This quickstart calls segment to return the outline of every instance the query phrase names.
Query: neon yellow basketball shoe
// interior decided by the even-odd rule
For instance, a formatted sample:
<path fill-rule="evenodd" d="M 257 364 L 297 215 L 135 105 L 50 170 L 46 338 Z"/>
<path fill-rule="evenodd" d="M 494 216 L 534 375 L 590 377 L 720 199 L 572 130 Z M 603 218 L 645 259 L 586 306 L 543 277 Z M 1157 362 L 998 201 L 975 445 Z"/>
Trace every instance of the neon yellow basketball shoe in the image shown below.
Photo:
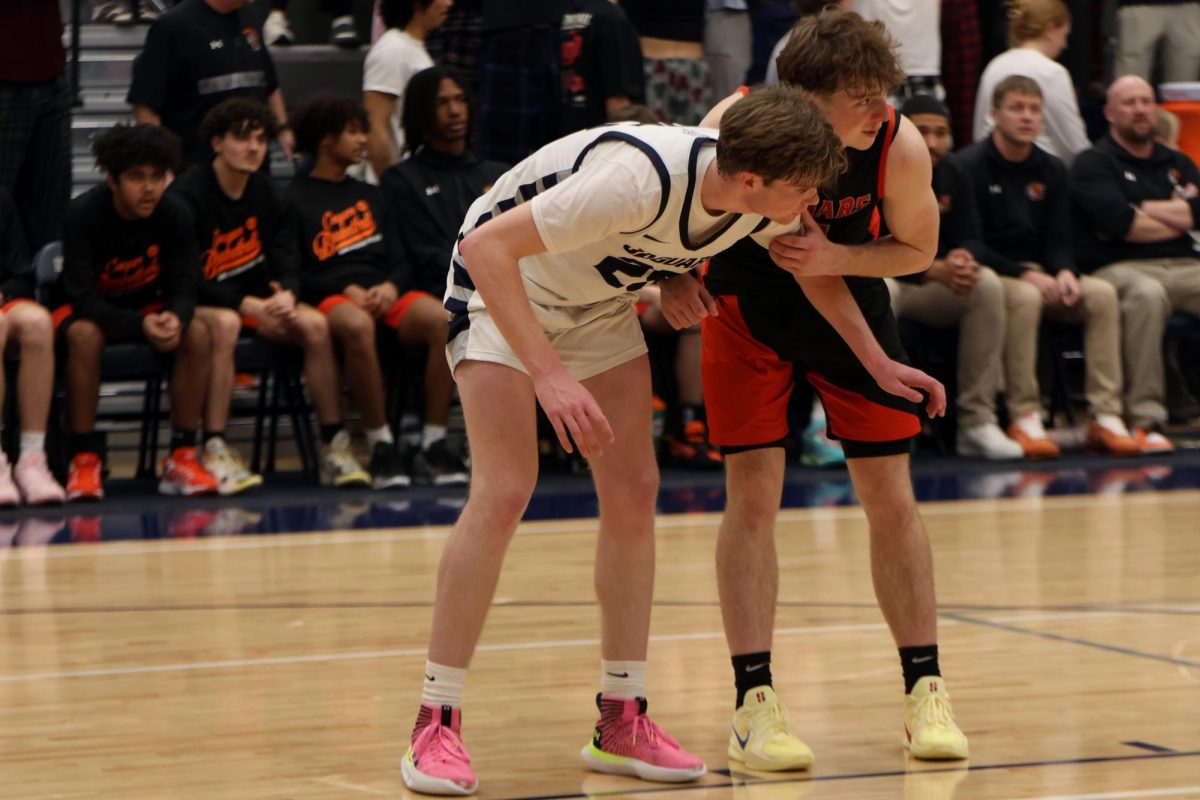
<path fill-rule="evenodd" d="M 747 692 L 742 706 L 735 711 L 728 748 L 728 757 L 750 769 L 765 771 L 799 770 L 811 767 L 815 761 L 810 747 L 789 731 L 787 711 L 770 686 L 763 685 Z"/>
<path fill-rule="evenodd" d="M 906 696 L 905 731 L 903 746 L 916 758 L 932 760 L 956 760 L 968 758 L 969 752 L 967 739 L 955 722 L 949 694 L 944 681 L 940 676 L 927 676 L 918 680 L 911 693 Z"/>

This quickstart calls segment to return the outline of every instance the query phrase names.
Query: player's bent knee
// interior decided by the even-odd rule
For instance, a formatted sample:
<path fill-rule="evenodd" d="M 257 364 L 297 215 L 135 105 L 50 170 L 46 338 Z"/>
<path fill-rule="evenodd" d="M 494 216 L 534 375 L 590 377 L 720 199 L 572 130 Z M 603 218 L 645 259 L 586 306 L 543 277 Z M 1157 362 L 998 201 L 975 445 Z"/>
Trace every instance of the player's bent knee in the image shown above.
<path fill-rule="evenodd" d="M 65 335 L 69 350 L 73 352 L 97 352 L 103 349 L 105 341 L 100 328 L 92 321 L 87 319 L 76 319 L 68 327 Z"/>

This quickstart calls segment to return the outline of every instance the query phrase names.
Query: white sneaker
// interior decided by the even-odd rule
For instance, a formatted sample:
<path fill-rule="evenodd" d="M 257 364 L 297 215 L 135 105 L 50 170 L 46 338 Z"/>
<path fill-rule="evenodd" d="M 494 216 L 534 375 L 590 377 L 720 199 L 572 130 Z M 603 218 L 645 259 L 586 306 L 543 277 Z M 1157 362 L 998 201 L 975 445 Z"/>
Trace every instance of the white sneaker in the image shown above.
<path fill-rule="evenodd" d="M 267 46 L 286 46 L 294 43 L 294 35 L 291 30 L 288 20 L 284 12 L 280 10 L 271 10 L 263 26 L 263 35 Z"/>
<path fill-rule="evenodd" d="M 320 483 L 325 486 L 341 487 L 359 487 L 371 485 L 371 476 L 359 463 L 352 452 L 350 436 L 345 430 L 340 430 L 323 453 L 320 465 Z"/>
<path fill-rule="evenodd" d="M 202 459 L 203 466 L 217 481 L 219 494 L 223 496 L 234 495 L 255 487 L 261 486 L 263 482 L 262 476 L 250 471 L 236 451 L 228 447 L 223 439 L 216 437 L 208 440 L 205 444 Z"/>
<path fill-rule="evenodd" d="M 986 423 L 968 428 L 959 428 L 957 433 L 956 450 L 959 456 L 980 457 L 991 460 L 1016 460 L 1024 458 L 1024 451 L 1020 444 L 1004 434 L 996 423 Z"/>

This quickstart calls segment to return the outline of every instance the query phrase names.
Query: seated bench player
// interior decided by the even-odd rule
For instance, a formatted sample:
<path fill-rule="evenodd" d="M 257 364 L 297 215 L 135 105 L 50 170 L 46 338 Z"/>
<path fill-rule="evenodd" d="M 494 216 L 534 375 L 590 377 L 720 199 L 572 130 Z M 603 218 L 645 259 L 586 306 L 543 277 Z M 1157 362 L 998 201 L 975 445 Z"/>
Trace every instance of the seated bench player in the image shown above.
<path fill-rule="evenodd" d="M 48 310 L 33 300 L 34 278 L 20 219 L 10 193 L 0 187 L 0 348 L 6 357 L 18 359 L 17 396 L 21 427 L 20 454 L 15 466 L 10 466 L 6 455 L 0 450 L 0 506 L 14 506 L 21 502 L 31 505 L 62 503 L 66 493 L 48 469 L 44 448 L 46 427 L 52 397 L 54 377 L 53 326 Z M 5 370 L 0 367 L 0 399 L 5 396 Z"/>
<path fill-rule="evenodd" d="M 366 159 L 367 118 L 360 104 L 353 99 L 326 94 L 313 97 L 292 116 L 298 151 L 314 159 L 311 171 L 293 181 L 288 203 L 297 216 L 303 297 L 327 316 L 332 335 L 345 353 L 347 379 L 362 413 L 372 457 L 370 469 L 376 488 L 408 484 L 412 478 L 437 485 L 460 484 L 467 482 L 467 468 L 457 453 L 448 448 L 445 436 L 454 385 L 443 353 L 448 334 L 447 314 L 434 296 L 414 288 L 413 270 L 404 253 L 381 189 L 350 177 L 346 172 Z M 420 449 L 409 458 L 398 450 L 386 420 L 383 381 L 376 348 L 377 324 L 393 330 L 401 344 L 424 348 L 428 357 L 424 383 L 426 419 Z"/>
<path fill-rule="evenodd" d="M 92 149 L 106 181 L 71 201 L 66 215 L 63 270 L 57 292 L 63 302 L 53 312 L 54 325 L 66 348 L 67 438 L 71 457 L 67 487 L 67 500 L 98 500 L 103 498 L 104 439 L 95 430 L 101 375 L 101 358 L 107 343 L 144 342 L 172 358 L 170 393 L 172 435 L 159 486 L 160 493 L 190 495 L 215 493 L 218 484 L 197 459 L 195 449 L 198 423 L 208 384 L 211 342 L 206 325 L 192 323 L 199 274 L 194 233 L 188 208 L 177 198 L 164 195 L 171 175 L 179 162 L 180 140 L 168 130 L 159 126 L 118 124 L 98 137 Z"/>
<path fill-rule="evenodd" d="M 319 474 L 324 484 L 341 487 L 370 484 L 370 477 L 351 452 L 349 435 L 343 430 L 340 392 L 341 378 L 326 317 L 310 305 L 297 302 L 300 285 L 295 223 L 261 168 L 276 126 L 268 108 L 249 99 L 233 98 L 211 109 L 201 125 L 201 137 L 216 154 L 211 161 L 190 167 L 171 187 L 191 208 L 197 238 L 201 271 L 196 319 L 208 326 L 212 342 L 211 378 L 205 407 L 203 463 L 218 482 L 220 494 L 235 494 L 262 483 L 262 477 L 251 472 L 224 437 L 234 385 L 236 343 L 244 327 L 268 341 L 299 346 L 304 350 L 304 376 L 318 418 L 323 449 Z"/>

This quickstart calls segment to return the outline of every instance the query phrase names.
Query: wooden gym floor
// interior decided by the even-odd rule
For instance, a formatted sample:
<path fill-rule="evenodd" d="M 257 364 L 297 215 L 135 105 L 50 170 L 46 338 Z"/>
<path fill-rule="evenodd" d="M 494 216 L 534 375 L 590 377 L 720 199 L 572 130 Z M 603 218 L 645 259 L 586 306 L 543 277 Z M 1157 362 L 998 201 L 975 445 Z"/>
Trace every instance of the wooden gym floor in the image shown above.
<path fill-rule="evenodd" d="M 595 520 L 542 521 L 524 525 L 515 540 L 467 687 L 464 730 L 485 798 L 636 797 L 700 800 L 1116 798 L 1200 798 L 1200 491 L 926 503 L 923 507 L 935 552 L 941 618 L 942 665 L 973 754 L 968 765 L 908 762 L 900 749 L 902 688 L 897 657 L 870 591 L 864 520 L 856 507 L 783 511 L 778 536 L 783 577 L 774 654 L 776 682 L 798 732 L 818 755 L 812 774 L 732 774 L 724 755 L 733 690 L 716 595 L 712 558 L 717 514 L 663 516 L 648 693 L 654 719 L 709 762 L 710 774 L 694 785 L 664 786 L 587 773 L 578 758 L 596 716 L 592 699 L 598 682 L 597 615 L 590 584 Z M 14 548 L 0 551 L 0 798 L 232 799 L 404 798 L 399 767 L 418 701 L 436 566 L 447 528 L 432 527 L 274 536 Z"/>

